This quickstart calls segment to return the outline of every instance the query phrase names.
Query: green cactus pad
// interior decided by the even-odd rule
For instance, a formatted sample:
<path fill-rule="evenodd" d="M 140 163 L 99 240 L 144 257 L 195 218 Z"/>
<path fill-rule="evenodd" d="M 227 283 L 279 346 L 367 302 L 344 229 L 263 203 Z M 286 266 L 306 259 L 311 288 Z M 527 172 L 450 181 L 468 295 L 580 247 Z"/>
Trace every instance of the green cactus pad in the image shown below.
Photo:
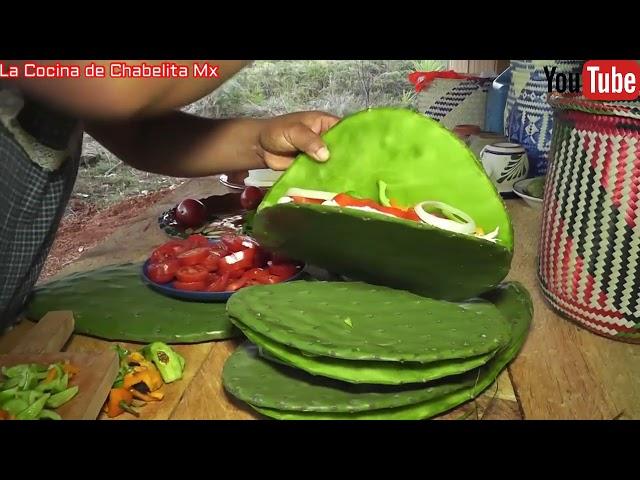
<path fill-rule="evenodd" d="M 249 404 L 253 407 L 282 409 L 286 411 L 309 412 L 355 412 L 382 409 L 419 403 L 465 387 L 474 381 L 471 377 L 459 376 L 454 381 L 442 382 L 435 381 L 427 387 L 423 384 L 397 385 L 351 384 L 323 377 L 310 375 L 300 370 L 263 359 L 259 354 L 256 346 L 247 342 L 241 346 L 232 354 L 224 365 L 222 378 L 225 389 L 235 397 Z"/>
<path fill-rule="evenodd" d="M 513 234 L 511 222 L 503 201 L 474 154 L 452 133 L 433 120 L 411 111 L 402 109 L 379 108 L 365 111 L 346 117 L 323 136 L 332 156 L 325 164 L 301 154 L 270 190 L 261 204 L 254 220 L 253 235 L 266 247 L 355 279 L 412 291 L 431 298 L 461 300 L 475 296 L 498 284 L 507 275 L 512 258 Z M 402 205 L 411 206 L 426 200 L 445 202 L 466 212 L 487 232 L 499 227 L 498 244 L 471 236 L 449 232 L 421 223 L 351 209 L 309 204 L 277 204 L 278 200 L 292 187 L 335 192 L 352 192 L 360 197 L 378 201 L 380 179 L 388 185 L 388 195 Z"/>
<path fill-rule="evenodd" d="M 509 342 L 509 325 L 490 302 L 453 303 L 421 297 L 408 292 L 357 282 L 295 282 L 245 288 L 233 295 L 226 304 L 228 313 L 253 331 L 281 344 L 308 354 L 352 360 L 360 360 L 429 362 L 474 357 L 492 352 Z"/>
<path fill-rule="evenodd" d="M 223 371 L 223 382 L 226 389 L 233 395 L 246 402 L 262 414 L 279 419 L 428 419 L 474 398 L 492 384 L 500 373 L 517 354 L 525 341 L 533 313 L 531 298 L 525 288 L 519 283 L 512 282 L 503 284 L 486 295 L 487 299 L 493 302 L 509 322 L 511 330 L 511 342 L 485 365 L 473 371 L 424 384 L 396 386 L 370 385 L 356 385 L 307 374 L 292 368 L 272 363 L 258 357 L 251 348 L 245 347 L 238 350 L 228 359 Z"/>
<path fill-rule="evenodd" d="M 421 383 L 466 372 L 485 364 L 496 352 L 473 357 L 433 362 L 426 364 L 415 362 L 364 361 L 344 360 L 337 358 L 306 355 L 298 350 L 277 343 L 264 336 L 252 331 L 236 319 L 231 318 L 232 322 L 240 329 L 251 342 L 264 349 L 269 354 L 288 365 L 301 369 L 309 373 L 352 383 L 378 384 L 393 385 L 412 383 Z"/>
<path fill-rule="evenodd" d="M 142 283 L 140 276 L 142 264 L 123 264 L 109 266 L 90 271 L 77 273 L 42 284 L 35 291 L 26 311 L 27 318 L 37 321 L 49 311 L 60 310 L 72 310 L 75 318 L 75 332 L 114 341 L 182 343 L 193 343 L 211 340 L 232 338 L 239 334 L 238 330 L 231 324 L 226 314 L 224 303 L 200 303 L 177 300 L 158 294 Z"/>

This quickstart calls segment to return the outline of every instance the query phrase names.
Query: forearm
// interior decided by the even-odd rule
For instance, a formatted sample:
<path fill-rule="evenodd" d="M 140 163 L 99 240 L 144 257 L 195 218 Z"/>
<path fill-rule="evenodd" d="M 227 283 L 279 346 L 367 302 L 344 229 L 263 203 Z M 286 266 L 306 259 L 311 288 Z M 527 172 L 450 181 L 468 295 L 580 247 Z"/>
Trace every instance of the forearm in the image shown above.
<path fill-rule="evenodd" d="M 199 117 L 180 112 L 173 112 L 164 115 L 137 120 L 114 122 L 87 122 L 85 128 L 90 135 L 125 162 L 138 169 L 160 174 L 177 177 L 198 177 L 212 175 L 228 171 L 264 168 L 263 153 L 259 145 L 259 132 L 264 120 L 256 119 L 234 119 L 218 120 Z"/>

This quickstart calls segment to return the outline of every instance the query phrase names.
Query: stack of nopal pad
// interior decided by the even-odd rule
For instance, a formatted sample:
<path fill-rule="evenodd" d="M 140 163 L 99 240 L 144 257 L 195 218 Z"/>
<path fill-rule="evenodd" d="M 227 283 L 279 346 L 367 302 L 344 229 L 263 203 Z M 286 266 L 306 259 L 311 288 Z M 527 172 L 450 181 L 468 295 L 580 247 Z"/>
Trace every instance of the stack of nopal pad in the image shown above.
<path fill-rule="evenodd" d="M 223 382 L 227 391 L 266 416 L 282 419 L 425 419 L 446 411 L 477 396 L 493 382 L 522 346 L 532 317 L 531 298 L 519 283 L 504 283 L 481 298 L 459 303 L 429 299 L 404 291 L 358 282 L 300 282 L 268 286 L 250 287 L 235 294 L 228 302 L 227 311 L 233 322 L 250 340 L 231 356 L 224 367 Z"/>

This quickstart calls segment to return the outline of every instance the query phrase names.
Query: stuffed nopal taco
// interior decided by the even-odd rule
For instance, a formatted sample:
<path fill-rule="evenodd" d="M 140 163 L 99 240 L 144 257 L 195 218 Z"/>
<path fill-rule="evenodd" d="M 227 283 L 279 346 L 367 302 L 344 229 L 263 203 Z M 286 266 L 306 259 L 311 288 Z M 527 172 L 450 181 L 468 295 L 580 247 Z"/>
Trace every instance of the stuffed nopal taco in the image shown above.
<path fill-rule="evenodd" d="M 513 235 L 511 222 L 502 199 L 472 152 L 453 134 L 431 119 L 405 109 L 378 108 L 360 112 L 345 118 L 323 136 L 332 155 L 327 163 L 319 163 L 304 155 L 299 156 L 268 193 L 259 207 L 253 225 L 253 233 L 265 246 L 285 255 L 310 263 L 350 278 L 407 290 L 429 297 L 447 300 L 466 299 L 486 291 L 498 284 L 508 273 L 512 257 Z"/>

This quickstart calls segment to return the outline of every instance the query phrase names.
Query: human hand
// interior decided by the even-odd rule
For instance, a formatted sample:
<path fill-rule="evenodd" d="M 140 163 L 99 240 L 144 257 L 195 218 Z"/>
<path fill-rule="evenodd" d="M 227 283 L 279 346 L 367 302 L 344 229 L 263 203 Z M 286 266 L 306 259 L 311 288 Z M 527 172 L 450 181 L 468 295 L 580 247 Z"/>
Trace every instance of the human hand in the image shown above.
<path fill-rule="evenodd" d="M 321 162 L 329 160 L 329 152 L 321 136 L 324 133 L 339 121 L 338 117 L 324 112 L 311 111 L 288 114 L 268 119 L 259 136 L 259 154 L 267 167 L 276 170 L 284 170 L 289 167 L 297 155 L 302 152 L 307 154 L 312 158 Z"/>

